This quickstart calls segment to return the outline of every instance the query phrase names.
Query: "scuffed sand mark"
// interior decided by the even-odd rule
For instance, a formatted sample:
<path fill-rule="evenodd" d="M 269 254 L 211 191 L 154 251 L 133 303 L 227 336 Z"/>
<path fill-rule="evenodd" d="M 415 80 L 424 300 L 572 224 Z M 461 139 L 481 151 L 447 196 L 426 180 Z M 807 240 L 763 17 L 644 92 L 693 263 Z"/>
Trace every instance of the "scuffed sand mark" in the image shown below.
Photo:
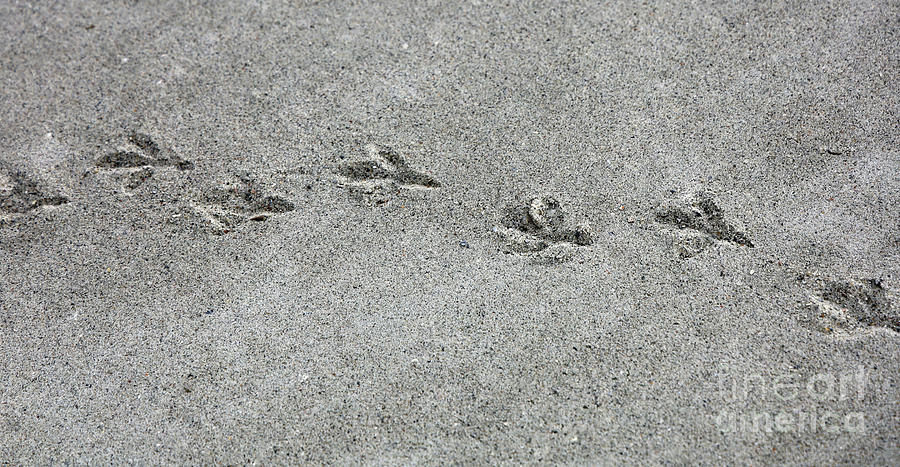
<path fill-rule="evenodd" d="M 498 234 L 502 242 L 502 248 L 505 253 L 528 254 L 533 261 L 543 263 L 558 263 L 567 261 L 573 256 L 576 247 L 587 246 L 593 243 L 589 225 L 585 223 L 574 223 L 569 215 L 552 195 L 547 194 L 531 198 L 526 203 L 508 206 L 499 226 L 494 227 L 494 232 Z"/>

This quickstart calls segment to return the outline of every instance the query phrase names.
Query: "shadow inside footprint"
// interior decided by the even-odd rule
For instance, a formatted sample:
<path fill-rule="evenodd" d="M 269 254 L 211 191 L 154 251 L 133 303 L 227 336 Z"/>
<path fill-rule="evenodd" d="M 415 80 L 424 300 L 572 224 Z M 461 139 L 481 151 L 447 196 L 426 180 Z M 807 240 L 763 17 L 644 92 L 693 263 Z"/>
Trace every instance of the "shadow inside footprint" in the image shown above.
<path fill-rule="evenodd" d="M 42 190 L 38 184 L 27 176 L 24 172 L 13 170 L 3 165 L 0 168 L 0 211 L 11 214 L 22 214 L 43 206 L 56 206 L 68 203 L 68 198 L 60 195 L 49 194 Z"/>
<path fill-rule="evenodd" d="M 338 170 L 338 174 L 355 181 L 360 181 L 378 179 L 385 179 L 392 178 L 394 174 L 386 168 L 381 166 L 375 161 L 359 161 L 342 165 Z"/>
<path fill-rule="evenodd" d="M 150 156 L 157 157 L 161 152 L 160 148 L 156 142 L 152 140 L 150 136 L 148 135 L 136 132 L 132 132 L 129 138 L 130 142 Z"/>
<path fill-rule="evenodd" d="M 133 151 L 126 151 L 122 150 L 99 157 L 95 164 L 97 167 L 108 168 L 136 168 L 154 165 L 154 160 L 148 157 L 143 156 Z"/>
<path fill-rule="evenodd" d="M 720 207 L 715 202 L 709 193 L 701 192 L 694 203 L 690 206 L 684 207 L 670 207 L 656 212 L 656 218 L 658 222 L 675 226 L 681 229 L 690 229 L 701 233 L 713 239 L 747 247 L 754 247 L 753 241 L 744 233 L 739 231 L 725 221 L 724 214 Z"/>

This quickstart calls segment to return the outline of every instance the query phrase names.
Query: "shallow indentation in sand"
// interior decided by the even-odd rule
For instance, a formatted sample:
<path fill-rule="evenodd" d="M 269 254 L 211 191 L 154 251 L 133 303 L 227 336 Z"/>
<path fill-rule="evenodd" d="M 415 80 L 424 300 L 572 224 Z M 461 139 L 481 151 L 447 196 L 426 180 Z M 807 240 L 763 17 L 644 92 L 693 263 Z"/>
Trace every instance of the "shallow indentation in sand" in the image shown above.
<path fill-rule="evenodd" d="M 841 280 L 829 279 L 811 282 L 811 300 L 808 306 L 810 312 L 809 321 L 814 329 L 827 333 L 851 333 L 873 327 L 887 328 L 900 333 L 900 311 L 894 306 L 893 293 L 884 287 L 882 281 L 875 279 L 851 279 Z"/>

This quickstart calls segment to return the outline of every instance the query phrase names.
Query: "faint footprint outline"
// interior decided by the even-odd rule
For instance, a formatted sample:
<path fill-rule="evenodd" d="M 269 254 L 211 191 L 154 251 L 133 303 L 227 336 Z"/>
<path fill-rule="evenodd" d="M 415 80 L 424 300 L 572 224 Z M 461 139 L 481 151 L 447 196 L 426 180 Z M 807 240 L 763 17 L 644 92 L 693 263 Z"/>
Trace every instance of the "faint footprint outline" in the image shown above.
<path fill-rule="evenodd" d="M 885 288 L 880 280 L 871 278 L 855 279 L 829 279 L 817 280 L 810 284 L 805 284 L 809 292 L 810 301 L 807 305 L 810 315 L 807 320 L 815 330 L 826 333 L 851 334 L 871 328 L 884 328 L 900 334 L 900 313 L 895 304 L 896 294 Z M 809 276 L 801 276 L 801 282 Z"/>

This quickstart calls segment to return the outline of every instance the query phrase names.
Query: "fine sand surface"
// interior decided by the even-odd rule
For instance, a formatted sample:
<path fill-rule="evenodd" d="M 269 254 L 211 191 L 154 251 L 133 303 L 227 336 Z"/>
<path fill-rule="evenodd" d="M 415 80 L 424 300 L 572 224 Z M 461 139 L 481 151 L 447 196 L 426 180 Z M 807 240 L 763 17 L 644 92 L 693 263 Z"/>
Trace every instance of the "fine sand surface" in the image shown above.
<path fill-rule="evenodd" d="M 549 463 L 596 464 L 894 464 L 900 461 L 900 3 L 894 0 L 817 2 L 523 2 L 4 1 L 0 3 L 0 464 L 448 464 Z"/>

